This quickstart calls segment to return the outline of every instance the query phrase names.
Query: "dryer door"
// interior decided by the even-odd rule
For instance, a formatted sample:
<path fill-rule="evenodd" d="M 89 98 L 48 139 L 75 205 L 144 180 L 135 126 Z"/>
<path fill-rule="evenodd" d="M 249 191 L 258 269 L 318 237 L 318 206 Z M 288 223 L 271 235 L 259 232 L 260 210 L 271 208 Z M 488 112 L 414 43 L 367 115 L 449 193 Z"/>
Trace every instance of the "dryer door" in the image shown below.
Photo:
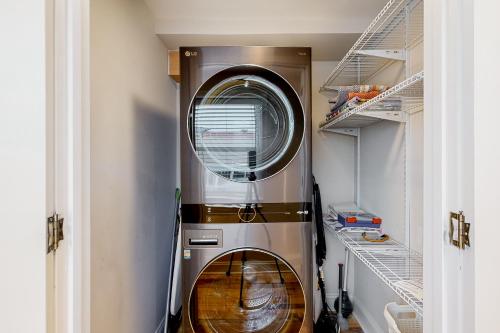
<path fill-rule="evenodd" d="M 189 319 L 194 332 L 227 333 L 277 333 L 294 333 L 299 332 L 303 322 L 305 313 L 305 298 L 303 289 L 298 277 L 288 264 L 279 258 L 267 252 L 251 249 L 243 249 L 220 256 L 205 267 L 198 277 L 191 291 L 189 302 Z"/>
<path fill-rule="evenodd" d="M 292 161 L 300 147 L 304 133 L 304 114 L 300 100 L 295 91 L 283 77 L 269 70 L 255 66 L 236 66 L 224 70 L 214 75 L 202 85 L 195 95 L 191 104 L 188 122 L 188 129 L 192 146 L 200 160 L 206 168 L 219 175 L 234 181 L 254 181 L 264 179 L 281 171 Z"/>

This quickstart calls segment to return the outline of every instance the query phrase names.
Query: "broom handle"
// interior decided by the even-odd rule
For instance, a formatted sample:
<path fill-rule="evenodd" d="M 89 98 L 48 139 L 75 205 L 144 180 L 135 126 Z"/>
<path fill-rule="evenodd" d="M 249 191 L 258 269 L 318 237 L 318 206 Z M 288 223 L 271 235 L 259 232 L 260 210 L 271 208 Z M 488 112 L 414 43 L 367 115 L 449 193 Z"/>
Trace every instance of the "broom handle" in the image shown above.
<path fill-rule="evenodd" d="M 348 272 L 349 266 L 349 251 L 346 247 L 345 250 L 345 267 L 344 274 L 343 291 L 347 291 Z"/>
<path fill-rule="evenodd" d="M 318 283 L 320 290 L 321 293 L 322 307 L 325 311 L 328 309 L 326 298 L 326 294 L 324 278 L 322 267 L 323 266 L 318 266 Z"/>
<path fill-rule="evenodd" d="M 338 286 L 339 290 L 343 290 L 343 264 L 341 263 L 338 264 L 339 268 L 339 279 Z"/>
<path fill-rule="evenodd" d="M 337 318 L 338 318 L 337 325 L 337 333 L 341 333 L 341 326 L 338 320 L 342 320 L 342 313 L 343 293 L 343 265 L 344 264 L 340 263 L 338 264 L 339 268 L 339 296 Z"/>

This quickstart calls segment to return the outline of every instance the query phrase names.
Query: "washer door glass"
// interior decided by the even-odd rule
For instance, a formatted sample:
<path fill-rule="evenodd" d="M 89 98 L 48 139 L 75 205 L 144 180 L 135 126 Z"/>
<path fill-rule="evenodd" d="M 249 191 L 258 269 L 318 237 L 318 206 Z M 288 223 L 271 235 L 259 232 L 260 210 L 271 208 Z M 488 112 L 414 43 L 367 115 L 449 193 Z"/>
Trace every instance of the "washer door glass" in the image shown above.
<path fill-rule="evenodd" d="M 225 254 L 218 258 L 205 267 L 194 284 L 190 297 L 190 322 L 195 332 L 226 333 L 235 333 L 252 332 L 267 333 L 284 332 L 294 333 L 299 332 L 304 319 L 305 309 L 305 301 L 303 289 L 296 274 L 285 262 L 269 253 L 258 250 L 251 250 L 247 249 Z"/>
<path fill-rule="evenodd" d="M 219 72 L 202 85 L 194 97 L 189 114 L 189 130 L 192 146 L 205 167 L 219 175 L 235 181 L 253 181 L 267 178 L 280 171 L 294 158 L 300 146 L 304 130 L 304 118 L 302 106 L 296 93 L 286 80 L 274 72 L 255 66 L 236 66 Z"/>

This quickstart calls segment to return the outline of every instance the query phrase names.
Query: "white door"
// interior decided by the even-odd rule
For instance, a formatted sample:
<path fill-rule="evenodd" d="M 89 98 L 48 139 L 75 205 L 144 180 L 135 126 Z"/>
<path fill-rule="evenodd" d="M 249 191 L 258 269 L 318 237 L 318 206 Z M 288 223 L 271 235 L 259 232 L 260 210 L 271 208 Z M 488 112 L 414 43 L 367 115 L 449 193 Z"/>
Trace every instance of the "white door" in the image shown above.
<path fill-rule="evenodd" d="M 444 86 L 442 90 L 444 98 L 442 106 L 443 126 L 443 193 L 443 209 L 445 237 L 443 252 L 444 252 L 444 293 L 443 297 L 444 311 L 444 332 L 463 333 L 475 332 L 475 317 L 472 310 L 474 305 L 474 257 L 475 241 L 470 242 L 470 247 L 461 249 L 451 243 L 449 239 L 458 240 L 458 221 L 452 218 L 454 236 L 446 234 L 450 231 L 450 213 L 463 211 L 466 223 L 470 223 L 472 236 L 475 230 L 474 183 L 474 168 L 475 164 L 474 155 L 474 77 L 473 46 L 473 32 L 472 1 L 449 1 L 447 13 L 446 38 L 443 44 L 446 56 L 443 64 L 444 74 Z"/>
<path fill-rule="evenodd" d="M 474 332 L 475 319 L 474 310 L 474 256 L 475 242 L 471 238 L 471 246 L 461 250 L 450 243 L 450 213 L 463 211 L 467 223 L 471 223 L 471 234 L 474 235 L 475 224 L 474 197 L 474 92 L 473 30 L 472 1 L 430 0 L 425 2 L 425 137 L 424 150 L 425 158 L 424 197 L 425 223 L 424 252 L 424 292 L 425 306 L 424 310 L 425 332 L 434 333 L 467 333 Z M 457 239 L 457 233 L 452 238 Z M 457 228 L 456 221 L 453 228 Z"/>
<path fill-rule="evenodd" d="M 55 44 L 54 15 L 54 1 L 48 0 L 46 3 L 46 116 L 46 176 L 46 207 L 45 216 L 48 217 L 56 213 L 55 194 L 56 193 L 55 186 L 55 145 L 56 141 L 55 124 L 55 54 L 54 46 Z M 46 333 L 56 332 L 56 298 L 55 259 L 54 251 L 46 254 L 46 296 L 47 316 Z M 50 231 L 46 230 L 47 234 Z"/>
<path fill-rule="evenodd" d="M 498 220 L 495 216 L 498 205 L 498 188 L 500 184 L 500 138 L 497 133 L 500 116 L 496 103 L 500 66 L 496 58 L 499 53 L 498 19 L 499 3 L 492 1 L 481 1 L 427 0 L 425 16 L 426 126 L 425 147 L 426 151 L 425 204 L 426 220 L 425 259 L 425 332 L 461 333 L 478 332 L 497 332 L 500 325 L 497 303 L 500 298 L 500 290 L 498 282 L 500 255 L 498 248 Z M 461 250 L 450 244 L 449 227 L 449 213 L 463 211 L 466 222 L 470 224 L 470 247 Z"/>
<path fill-rule="evenodd" d="M 55 6 L 55 1 L 16 0 L 0 2 L 0 38 L 2 45 L 0 68 L 0 208 L 2 231 L 0 235 L 2 271 L 0 282 L 0 332 L 47 332 L 51 333 L 72 332 L 68 325 L 68 288 L 69 268 L 67 257 L 69 243 L 63 240 L 57 252 L 47 254 L 47 218 L 55 212 L 68 216 L 68 171 L 67 118 L 65 79 L 65 63 L 61 57 L 64 37 L 55 35 L 56 8 L 63 12 L 63 8 Z"/>
<path fill-rule="evenodd" d="M 46 23 L 46 10 L 44 1 L 24 0 L 0 1 L 0 38 L 2 42 L 0 68 L 0 209 L 2 231 L 0 235 L 0 260 L 2 267 L 0 278 L 0 332 L 46 332 L 47 325 L 46 282 L 47 265 L 46 258 L 46 218 L 49 187 L 47 183 L 47 126 L 46 45 L 45 37 Z"/>

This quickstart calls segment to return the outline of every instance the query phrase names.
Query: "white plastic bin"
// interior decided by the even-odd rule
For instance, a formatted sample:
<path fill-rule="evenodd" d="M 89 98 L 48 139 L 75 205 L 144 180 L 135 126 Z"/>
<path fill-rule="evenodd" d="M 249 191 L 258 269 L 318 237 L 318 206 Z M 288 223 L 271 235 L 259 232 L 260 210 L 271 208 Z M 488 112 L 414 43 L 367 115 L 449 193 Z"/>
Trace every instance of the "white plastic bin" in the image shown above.
<path fill-rule="evenodd" d="M 396 303 L 390 303 L 385 306 L 384 315 L 387 321 L 389 329 L 389 333 L 423 333 L 423 325 L 422 320 L 409 305 L 400 305 Z"/>

